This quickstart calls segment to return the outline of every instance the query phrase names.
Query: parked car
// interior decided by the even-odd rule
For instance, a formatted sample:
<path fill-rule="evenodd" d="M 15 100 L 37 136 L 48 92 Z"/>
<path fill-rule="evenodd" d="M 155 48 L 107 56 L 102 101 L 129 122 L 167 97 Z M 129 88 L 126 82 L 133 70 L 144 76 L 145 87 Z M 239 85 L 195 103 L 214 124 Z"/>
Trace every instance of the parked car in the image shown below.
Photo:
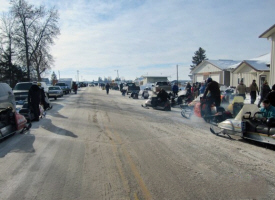
<path fill-rule="evenodd" d="M 13 90 L 14 95 L 15 97 L 15 101 L 24 101 L 28 98 L 28 94 L 29 90 L 31 87 L 33 83 L 31 82 L 20 82 L 16 84 Z"/>
<path fill-rule="evenodd" d="M 63 91 L 64 94 L 67 94 L 71 92 L 71 90 L 66 83 L 62 82 L 55 84 L 55 86 L 60 86 L 60 87 Z"/>
<path fill-rule="evenodd" d="M 48 87 L 48 97 L 50 98 L 54 98 L 56 100 L 58 98 L 63 96 L 63 89 L 62 91 L 61 87 L 57 86 L 52 86 Z"/>

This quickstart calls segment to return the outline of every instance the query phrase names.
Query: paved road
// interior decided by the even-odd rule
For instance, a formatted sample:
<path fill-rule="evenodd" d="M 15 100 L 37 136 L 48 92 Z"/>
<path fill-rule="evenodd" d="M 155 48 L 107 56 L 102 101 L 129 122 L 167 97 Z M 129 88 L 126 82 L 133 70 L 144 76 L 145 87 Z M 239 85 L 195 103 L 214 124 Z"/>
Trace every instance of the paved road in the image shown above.
<path fill-rule="evenodd" d="M 15 135 L 0 143 L 0 199 L 45 199 L 96 199 L 195 199 L 274 199 L 275 189 L 275 163 L 274 150 L 239 140 L 230 140 L 212 135 L 208 130 L 209 126 L 199 119 L 187 120 L 181 117 L 179 111 L 174 109 L 170 113 L 144 109 L 140 105 L 144 100 L 135 100 L 123 97 L 117 91 L 111 91 L 109 96 L 97 88 L 85 88 L 76 95 L 71 94 L 54 102 L 54 107 L 42 121 L 33 123 L 33 127 L 30 132 L 23 135 Z"/>

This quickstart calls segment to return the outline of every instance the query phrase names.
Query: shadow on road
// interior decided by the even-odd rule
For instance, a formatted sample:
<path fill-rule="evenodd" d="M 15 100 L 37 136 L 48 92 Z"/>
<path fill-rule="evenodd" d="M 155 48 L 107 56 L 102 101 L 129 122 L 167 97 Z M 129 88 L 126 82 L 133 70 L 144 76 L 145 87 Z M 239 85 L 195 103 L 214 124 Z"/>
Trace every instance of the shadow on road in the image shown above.
<path fill-rule="evenodd" d="M 44 123 L 41 126 L 42 128 L 55 134 L 67 136 L 75 138 L 79 137 L 72 132 L 62 128 L 58 127 L 52 123 L 52 120 L 47 118 L 45 118 L 43 119 Z"/>
<path fill-rule="evenodd" d="M 35 148 L 34 150 L 33 144 L 35 140 L 35 136 L 30 134 L 26 134 L 28 135 L 14 135 L 12 139 L 14 140 L 9 140 L 12 138 L 10 138 L 6 140 L 1 143 L 0 154 L 0 158 L 6 157 L 5 156 L 9 153 L 35 153 Z"/>

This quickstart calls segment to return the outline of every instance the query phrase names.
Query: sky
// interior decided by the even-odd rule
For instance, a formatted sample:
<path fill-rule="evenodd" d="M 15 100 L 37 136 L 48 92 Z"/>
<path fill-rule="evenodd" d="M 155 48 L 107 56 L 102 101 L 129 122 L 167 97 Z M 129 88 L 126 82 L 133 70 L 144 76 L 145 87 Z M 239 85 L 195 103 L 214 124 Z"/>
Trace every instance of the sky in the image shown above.
<path fill-rule="evenodd" d="M 52 69 L 56 74 L 60 73 L 60 78 L 76 78 L 79 69 L 79 79 L 89 81 L 96 80 L 100 77 L 109 77 L 116 78 L 118 69 L 119 76 L 127 79 L 134 79 L 143 75 L 156 75 L 169 76 L 170 81 L 176 79 L 176 65 L 179 65 L 179 79 L 189 79 L 190 67 L 194 53 L 200 47 L 206 50 L 207 59 L 218 59 L 241 60 L 253 58 L 271 52 L 271 42 L 265 39 L 260 39 L 259 35 L 275 23 L 275 0 L 269 0 L 182 0 L 72 0 L 28 0 L 29 3 L 36 5 L 44 5 L 48 8 L 55 6 L 59 11 L 60 16 L 59 23 L 61 33 L 50 51 L 56 60 Z M 6 12 L 9 8 L 9 0 L 0 0 L 0 12 Z"/>

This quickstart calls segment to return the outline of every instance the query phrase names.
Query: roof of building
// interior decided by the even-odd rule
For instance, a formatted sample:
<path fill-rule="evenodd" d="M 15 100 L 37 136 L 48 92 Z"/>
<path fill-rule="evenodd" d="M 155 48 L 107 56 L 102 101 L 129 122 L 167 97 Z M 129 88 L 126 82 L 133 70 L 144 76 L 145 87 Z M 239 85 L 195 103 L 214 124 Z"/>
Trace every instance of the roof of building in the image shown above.
<path fill-rule="evenodd" d="M 206 60 L 209 62 L 219 68 L 223 70 L 230 69 L 232 69 L 232 67 L 239 63 L 240 63 L 240 61 L 230 60 L 225 60 L 219 59 L 221 60 Z"/>
<path fill-rule="evenodd" d="M 275 34 L 275 24 L 272 26 L 259 36 L 259 38 L 268 38 L 272 35 Z"/>
<path fill-rule="evenodd" d="M 270 66 L 271 53 L 267 53 L 269 54 L 265 54 L 255 58 L 247 60 L 245 60 L 236 67 L 234 71 L 236 70 L 244 63 L 248 65 L 252 68 L 257 71 L 270 71 L 270 69 L 269 64 Z"/>
<path fill-rule="evenodd" d="M 266 65 L 270 65 L 271 59 L 271 53 L 267 53 L 267 54 L 262 55 L 258 57 L 250 59 L 248 60 L 252 60 L 262 62 L 268 64 Z"/>
<path fill-rule="evenodd" d="M 200 67 L 203 63 L 207 62 L 215 66 L 221 70 L 226 70 L 233 69 L 238 66 L 241 62 L 242 61 L 230 60 L 226 60 L 221 59 L 217 60 L 205 60 L 203 61 L 193 69 L 190 73 L 191 73 Z"/>
<path fill-rule="evenodd" d="M 147 76 L 141 76 L 144 78 L 168 78 L 168 76 L 151 76 L 145 75 Z"/>

